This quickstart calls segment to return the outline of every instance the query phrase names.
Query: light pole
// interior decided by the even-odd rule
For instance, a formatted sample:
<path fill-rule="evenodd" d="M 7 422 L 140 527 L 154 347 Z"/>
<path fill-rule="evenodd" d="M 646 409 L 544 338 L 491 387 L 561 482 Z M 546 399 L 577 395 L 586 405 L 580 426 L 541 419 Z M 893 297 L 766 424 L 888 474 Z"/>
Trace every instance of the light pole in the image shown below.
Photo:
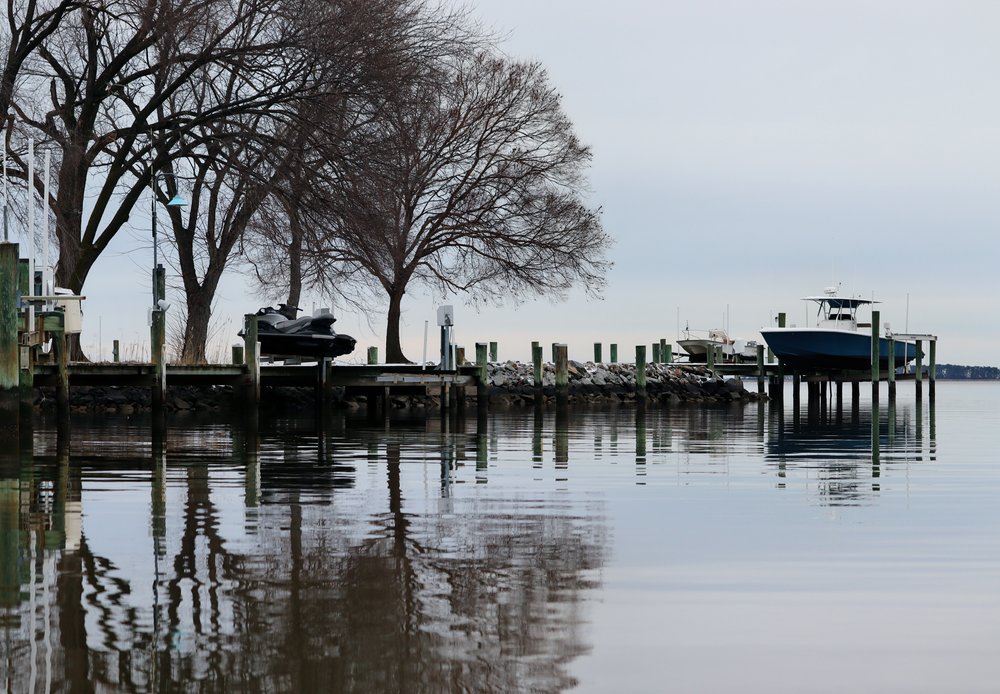
<path fill-rule="evenodd" d="M 159 180 L 169 177 L 174 177 L 174 173 L 155 173 L 151 178 L 151 218 L 153 249 L 152 295 L 153 310 L 159 309 L 158 302 L 163 297 L 159 297 L 158 282 L 158 273 L 159 269 L 156 212 L 157 207 L 156 190 L 156 184 Z M 165 204 L 169 207 L 184 207 L 188 204 L 181 195 L 176 194 Z"/>

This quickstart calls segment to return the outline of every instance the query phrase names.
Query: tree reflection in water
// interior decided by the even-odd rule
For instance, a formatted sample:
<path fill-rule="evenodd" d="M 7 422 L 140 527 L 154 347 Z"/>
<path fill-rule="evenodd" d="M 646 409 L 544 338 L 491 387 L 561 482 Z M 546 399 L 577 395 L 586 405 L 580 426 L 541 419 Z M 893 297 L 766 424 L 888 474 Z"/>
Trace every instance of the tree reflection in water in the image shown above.
<path fill-rule="evenodd" d="M 41 454 L 3 463 L 0 484 L 4 688 L 11 691 L 324 691 L 559 690 L 573 686 L 565 665 L 587 649 L 583 639 L 584 597 L 608 550 L 602 519 L 579 515 L 571 508 L 538 508 L 514 497 L 454 494 L 451 472 L 474 450 L 476 463 L 483 461 L 484 434 L 430 419 L 370 428 L 335 420 L 322 430 L 282 421 L 258 434 L 257 426 L 174 427 L 140 459 L 132 451 L 150 429 L 74 430 L 73 457 L 63 443 L 52 457 L 50 440 L 40 435 Z M 78 541 L 67 542 L 66 533 L 45 534 L 43 526 L 64 528 L 71 514 L 79 524 L 81 491 L 91 479 L 148 503 L 149 547 L 115 548 L 112 557 L 96 554 L 85 529 Z M 441 491 L 415 484 L 441 461 Z M 556 440 L 560 467 L 566 465 L 565 423 Z M 51 645 L 47 682 L 38 644 Z M 361 479 L 383 478 L 382 488 L 358 489 Z M 53 568 L 26 575 L 25 567 L 47 563 Z M 98 516 L 101 508 L 83 508 L 84 514 Z M 52 606 L 41 605 L 44 585 Z"/>

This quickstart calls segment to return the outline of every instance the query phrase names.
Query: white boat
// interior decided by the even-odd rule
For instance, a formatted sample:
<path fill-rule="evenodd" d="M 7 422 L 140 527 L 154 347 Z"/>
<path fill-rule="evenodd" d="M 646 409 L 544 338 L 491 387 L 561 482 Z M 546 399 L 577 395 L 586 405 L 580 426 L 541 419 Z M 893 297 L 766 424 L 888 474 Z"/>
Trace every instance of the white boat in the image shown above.
<path fill-rule="evenodd" d="M 822 296 L 807 296 L 802 300 L 815 302 L 818 306 L 816 327 L 779 327 L 760 330 L 763 338 L 775 355 L 791 368 L 801 371 L 818 371 L 857 370 L 869 368 L 871 364 L 872 346 L 871 322 L 859 322 L 858 310 L 878 302 L 866 299 L 839 296 L 837 288 L 826 288 Z M 892 368 L 898 368 L 916 358 L 916 347 L 914 343 L 899 339 L 894 342 Z M 890 366 L 889 339 L 880 336 L 880 369 L 885 370 Z"/>
<path fill-rule="evenodd" d="M 676 342 L 687 354 L 690 362 L 706 362 L 709 349 L 713 347 L 717 350 L 716 354 L 721 356 L 721 362 L 732 363 L 743 363 L 756 361 L 756 354 L 757 342 L 752 340 L 733 340 L 724 329 L 712 329 L 705 331 L 695 331 L 685 328 L 685 337 Z"/>

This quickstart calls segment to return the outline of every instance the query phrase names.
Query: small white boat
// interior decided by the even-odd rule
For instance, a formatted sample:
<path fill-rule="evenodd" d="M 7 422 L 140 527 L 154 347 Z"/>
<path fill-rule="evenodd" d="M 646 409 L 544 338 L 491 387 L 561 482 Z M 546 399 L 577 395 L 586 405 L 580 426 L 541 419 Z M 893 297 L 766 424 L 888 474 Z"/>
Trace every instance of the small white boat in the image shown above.
<path fill-rule="evenodd" d="M 695 331 L 685 328 L 685 337 L 676 342 L 687 354 L 690 362 L 706 362 L 709 349 L 714 347 L 717 351 L 716 355 L 721 354 L 721 361 L 728 363 L 743 363 L 756 361 L 756 354 L 757 342 L 752 340 L 733 340 L 724 329 L 712 329 L 705 331 Z"/>

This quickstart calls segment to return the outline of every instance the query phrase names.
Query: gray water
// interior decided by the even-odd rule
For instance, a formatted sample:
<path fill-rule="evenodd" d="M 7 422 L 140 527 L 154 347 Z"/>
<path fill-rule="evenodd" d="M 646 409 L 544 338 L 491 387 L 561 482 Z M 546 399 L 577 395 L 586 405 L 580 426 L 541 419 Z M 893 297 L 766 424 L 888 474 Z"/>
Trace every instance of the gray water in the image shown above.
<path fill-rule="evenodd" d="M 1000 466 L 996 465 L 1000 391 L 996 384 L 940 382 L 935 403 L 914 398 L 913 384 L 900 384 L 896 405 L 830 401 L 795 411 L 790 397 L 781 405 L 517 411 L 455 419 L 395 412 L 387 422 L 339 412 L 318 424 L 310 419 L 249 422 L 171 419 L 162 438 L 144 418 L 75 419 L 69 437 L 43 421 L 36 424 L 31 445 L 0 457 L 0 683 L 10 692 L 110 691 L 287 692 L 303 691 L 870 692 L 994 692 L 1000 684 Z"/>

